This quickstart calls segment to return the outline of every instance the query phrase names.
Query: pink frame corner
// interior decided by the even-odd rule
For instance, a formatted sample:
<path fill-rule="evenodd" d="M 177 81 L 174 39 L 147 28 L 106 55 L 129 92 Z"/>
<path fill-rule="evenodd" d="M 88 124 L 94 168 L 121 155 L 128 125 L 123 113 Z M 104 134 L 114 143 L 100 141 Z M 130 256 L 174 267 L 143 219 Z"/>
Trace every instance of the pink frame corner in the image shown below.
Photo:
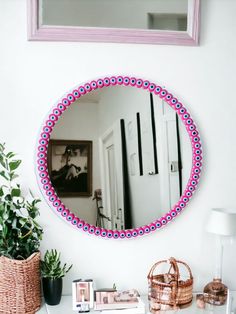
<path fill-rule="evenodd" d="M 182 104 L 171 94 L 167 90 L 162 88 L 154 83 L 139 78 L 124 76 L 113 76 L 99 79 L 88 82 L 73 89 L 61 98 L 52 108 L 46 118 L 40 131 L 40 134 L 37 142 L 36 171 L 39 186 L 46 200 L 55 213 L 62 217 L 66 221 L 72 225 L 90 234 L 94 234 L 98 236 L 117 239 L 118 238 L 131 238 L 147 234 L 161 228 L 166 225 L 181 213 L 188 203 L 194 192 L 198 184 L 202 165 L 202 151 L 199 133 L 190 115 Z M 72 103 L 85 94 L 96 89 L 116 85 L 131 86 L 135 88 L 141 88 L 157 95 L 172 107 L 176 112 L 184 124 L 189 135 L 192 147 L 192 163 L 191 174 L 185 189 L 179 201 L 173 207 L 173 208 L 162 217 L 147 225 L 135 229 L 119 230 L 106 230 L 87 223 L 74 215 L 61 201 L 57 195 L 50 181 L 47 165 L 47 149 L 50 136 L 54 126 L 61 115 Z"/>
<path fill-rule="evenodd" d="M 200 0 L 189 0 L 188 19 L 188 31 L 160 31 L 139 29 L 125 29 L 77 27 L 64 27 L 58 26 L 40 25 L 38 17 L 38 0 L 27 0 L 28 22 L 28 40 L 33 41 L 61 41 L 84 42 L 102 42 L 125 43 L 158 44 L 196 46 L 199 42 L 199 22 Z"/>

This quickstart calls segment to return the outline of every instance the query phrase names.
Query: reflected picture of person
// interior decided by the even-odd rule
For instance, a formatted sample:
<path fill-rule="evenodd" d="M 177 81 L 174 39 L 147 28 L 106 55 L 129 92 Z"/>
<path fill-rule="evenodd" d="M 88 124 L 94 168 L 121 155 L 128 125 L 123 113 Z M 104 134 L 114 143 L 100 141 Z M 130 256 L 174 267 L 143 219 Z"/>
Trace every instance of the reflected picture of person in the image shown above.
<path fill-rule="evenodd" d="M 50 177 L 52 184 L 55 189 L 57 193 L 61 195 L 66 193 L 70 194 L 72 193 L 81 194 L 81 196 L 85 196 L 85 194 L 90 194 L 91 179 L 90 178 L 92 173 L 88 174 L 88 168 L 91 173 L 91 153 L 88 145 L 82 144 L 74 144 L 62 145 L 60 140 L 57 146 L 55 142 L 58 140 L 52 140 L 48 143 L 50 144 L 51 160 L 49 163 Z"/>

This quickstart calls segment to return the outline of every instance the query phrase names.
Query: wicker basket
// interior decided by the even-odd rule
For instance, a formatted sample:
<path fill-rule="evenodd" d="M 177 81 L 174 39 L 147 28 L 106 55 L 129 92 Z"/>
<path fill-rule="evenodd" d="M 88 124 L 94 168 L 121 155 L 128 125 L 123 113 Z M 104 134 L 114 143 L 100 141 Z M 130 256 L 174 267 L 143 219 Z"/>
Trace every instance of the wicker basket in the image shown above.
<path fill-rule="evenodd" d="M 33 314 L 40 308 L 41 302 L 40 275 L 40 253 L 38 252 L 32 254 L 28 259 L 24 260 L 16 260 L 7 258 L 3 256 L 0 257 L 0 314 Z"/>
<path fill-rule="evenodd" d="M 191 270 L 187 264 L 181 261 L 175 260 L 173 257 L 168 260 L 159 261 L 153 265 L 148 275 L 149 291 L 148 295 L 150 306 L 150 310 L 153 314 L 161 310 L 168 310 L 182 308 L 180 307 L 185 307 L 190 304 L 192 300 L 193 278 Z M 187 268 L 189 275 L 189 279 L 185 280 L 180 280 L 180 274 L 178 264 L 179 263 L 183 264 Z M 158 266 L 163 263 L 169 263 L 170 267 L 168 272 L 164 274 L 154 274 Z"/>

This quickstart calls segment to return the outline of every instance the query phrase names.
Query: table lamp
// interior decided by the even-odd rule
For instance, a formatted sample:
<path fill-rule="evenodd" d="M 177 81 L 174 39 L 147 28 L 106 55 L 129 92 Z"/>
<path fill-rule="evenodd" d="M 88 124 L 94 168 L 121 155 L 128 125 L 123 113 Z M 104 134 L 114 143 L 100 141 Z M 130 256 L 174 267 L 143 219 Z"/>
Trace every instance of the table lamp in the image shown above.
<path fill-rule="evenodd" d="M 222 271 L 223 249 L 223 238 L 236 235 L 236 209 L 212 208 L 209 219 L 206 228 L 208 232 L 215 234 L 216 242 L 216 265 L 213 281 L 207 284 L 204 289 L 204 293 L 208 296 L 205 299 L 206 302 L 215 305 L 222 305 L 226 302 L 227 296 L 227 288 L 222 282 Z"/>

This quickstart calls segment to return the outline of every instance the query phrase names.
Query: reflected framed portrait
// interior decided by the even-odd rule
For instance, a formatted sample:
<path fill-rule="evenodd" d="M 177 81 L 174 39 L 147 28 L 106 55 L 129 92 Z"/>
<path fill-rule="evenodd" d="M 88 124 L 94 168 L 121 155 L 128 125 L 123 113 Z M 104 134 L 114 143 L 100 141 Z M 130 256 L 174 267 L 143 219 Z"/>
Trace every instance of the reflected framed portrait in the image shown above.
<path fill-rule="evenodd" d="M 63 140 L 53 139 L 49 141 L 47 158 L 49 175 L 52 184 L 58 196 L 67 197 L 88 197 L 92 195 L 92 141 L 80 140 Z"/>

